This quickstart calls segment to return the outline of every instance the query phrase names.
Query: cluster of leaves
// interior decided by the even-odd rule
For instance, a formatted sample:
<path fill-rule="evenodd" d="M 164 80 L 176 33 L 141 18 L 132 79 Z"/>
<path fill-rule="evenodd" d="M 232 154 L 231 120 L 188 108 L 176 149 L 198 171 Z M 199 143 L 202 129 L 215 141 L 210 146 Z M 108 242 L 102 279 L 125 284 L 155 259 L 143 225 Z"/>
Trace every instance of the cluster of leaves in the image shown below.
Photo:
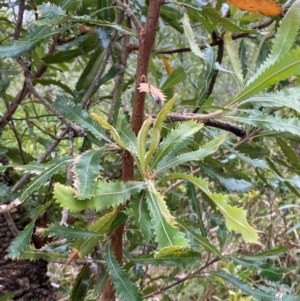
<path fill-rule="evenodd" d="M 238 18 L 239 12 L 230 19 L 219 15 L 218 10 L 225 1 L 217 1 L 216 7 L 200 7 L 187 1 L 174 1 L 162 7 L 160 18 L 189 44 L 192 60 L 198 64 L 203 63 L 202 75 L 196 79 L 190 79 L 185 72 L 186 62 L 183 58 L 180 66 L 173 70 L 168 60 L 156 51 L 150 63 L 151 74 L 159 87 L 170 99 L 153 119 L 152 115 L 146 118 L 137 136 L 132 131 L 128 117 L 121 109 L 121 100 L 131 109 L 131 100 L 126 98 L 126 93 L 133 81 L 133 73 L 123 84 L 123 95 L 113 107 L 113 116 L 111 124 L 105 118 L 111 109 L 109 105 L 94 109 L 93 114 L 81 109 L 79 104 L 94 83 L 94 79 L 103 63 L 111 38 L 111 31 L 136 39 L 137 34 L 123 23 L 116 22 L 120 7 L 110 6 L 109 1 L 88 1 L 84 3 L 65 0 L 51 5 L 37 2 L 40 17 L 21 39 L 0 47 L 0 58 L 16 58 L 33 53 L 32 69 L 40 60 L 50 68 L 44 77 L 32 79 L 35 85 L 58 87 L 62 92 L 51 106 L 63 117 L 84 129 L 86 136 L 77 140 L 85 151 L 75 156 L 57 155 L 42 164 L 22 149 L 23 164 L 19 164 L 14 147 L 0 145 L 2 151 L 14 162 L 11 166 L 34 175 L 17 196 L 20 203 L 30 210 L 31 221 L 11 244 L 8 253 L 11 258 L 75 261 L 92 257 L 95 263 L 104 265 L 103 273 L 96 278 L 87 265 L 82 268 L 70 292 L 70 300 L 91 300 L 89 294 L 100 295 L 109 276 L 120 300 L 141 300 L 158 291 L 151 278 L 144 284 L 147 273 L 137 268 L 152 266 L 166 267 L 165 274 L 159 277 L 171 281 L 185 269 L 193 269 L 198 277 L 205 268 L 210 274 L 209 281 L 215 281 L 227 290 L 226 285 L 231 283 L 242 301 L 251 296 L 258 300 L 299 300 L 294 294 L 293 288 L 284 282 L 284 277 L 295 272 L 293 268 L 275 266 L 279 257 L 288 251 L 287 247 L 278 246 L 250 256 L 243 254 L 225 255 L 226 247 L 236 243 L 233 233 L 240 234 L 246 243 L 256 243 L 259 237 L 257 232 L 246 220 L 246 209 L 230 204 L 231 192 L 245 192 L 259 185 L 254 181 L 255 176 L 270 189 L 276 189 L 275 184 L 283 186 L 292 194 L 299 197 L 300 169 L 297 153 L 291 145 L 298 143 L 300 130 L 298 95 L 300 91 L 297 80 L 293 87 L 284 81 L 300 74 L 300 48 L 295 45 L 298 35 L 300 12 L 300 1 L 295 1 L 281 21 L 269 28 L 270 32 L 263 36 L 253 56 L 253 62 L 246 67 L 246 43 L 242 43 L 237 51 L 232 32 L 251 35 L 258 33 L 248 27 L 247 13 Z M 192 110 L 204 113 L 218 109 L 216 117 L 243 125 L 249 132 L 237 142 L 230 134 L 206 126 L 181 114 L 181 122 L 166 122 L 172 110 L 180 112 L 185 105 L 192 106 Z M 226 69 L 216 62 L 215 53 L 209 44 L 201 51 L 192 25 L 202 23 L 209 34 L 220 32 L 232 66 L 232 71 Z M 235 81 L 235 96 L 221 108 L 210 96 L 211 83 L 216 74 L 223 71 L 233 74 Z M 111 65 L 93 89 L 93 106 L 108 97 L 96 93 L 112 78 L 124 71 L 117 61 L 121 45 L 115 45 Z M 127 228 L 125 248 L 126 264 L 121 268 L 112 251 L 110 234 L 125 222 Z M 74 60 L 81 56 L 85 67 L 72 89 L 54 77 L 52 68 L 62 71 L 69 63 L 68 72 L 76 65 Z M 54 237 L 54 241 L 39 249 L 31 245 L 31 238 L 41 213 L 51 211 L 51 225 L 38 231 L 41 236 Z M 132 156 L 135 166 L 135 180 L 125 182 L 120 180 L 121 168 L 120 153 L 127 151 Z M 0 92 L 10 102 L 13 98 L 9 93 L 11 71 L 5 70 L 11 63 L 4 63 L 0 70 L 3 81 Z M 77 219 L 74 225 L 60 225 L 57 212 L 62 207 Z M 46 41 L 53 36 L 60 38 L 57 54 L 45 55 Z M 197 87 L 191 99 L 182 99 L 180 91 L 184 89 L 182 83 Z M 219 263 L 218 271 L 210 271 L 206 259 L 211 255 Z M 138 0 L 133 10 L 142 21 L 145 7 Z M 275 146 L 282 157 L 263 151 L 264 143 Z M 257 61 L 265 46 L 269 53 L 256 70 Z M 165 78 L 154 60 L 162 60 L 168 74 Z M 89 224 L 83 215 L 90 210 L 96 213 L 93 221 Z M 72 185 L 64 173 L 68 165 L 72 167 Z M 103 246 L 103 259 L 96 258 L 95 247 Z M 213 224 L 219 227 L 214 238 L 208 233 Z M 59 116 L 52 116 L 45 120 L 45 129 L 54 120 Z M 49 142 L 34 135 L 35 140 L 43 145 Z M 43 130 L 43 136 L 52 135 L 52 130 Z M 181 13 L 180 6 L 185 7 L 187 13 Z M 243 147 L 249 140 L 254 144 Z M 132 256 L 133 251 L 139 252 L 139 256 Z M 88 32 L 83 32 L 83 25 L 87 26 Z M 147 251 L 153 244 L 155 251 Z M 5 138 L 12 134 L 2 132 Z M 174 88 L 179 92 L 172 97 Z M 256 276 L 261 282 L 254 282 Z M 139 280 L 143 285 L 137 286 Z"/>

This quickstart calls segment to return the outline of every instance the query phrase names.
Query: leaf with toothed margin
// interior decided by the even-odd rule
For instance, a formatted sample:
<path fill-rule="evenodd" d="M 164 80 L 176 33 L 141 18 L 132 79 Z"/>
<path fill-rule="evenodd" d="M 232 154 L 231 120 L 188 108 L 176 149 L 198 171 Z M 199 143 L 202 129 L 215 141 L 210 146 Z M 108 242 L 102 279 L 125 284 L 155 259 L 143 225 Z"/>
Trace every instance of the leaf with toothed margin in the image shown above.
<path fill-rule="evenodd" d="M 78 192 L 75 197 L 80 200 L 87 199 L 93 195 L 97 187 L 97 178 L 100 172 L 103 168 L 100 165 L 100 158 L 103 153 L 103 150 L 90 150 L 86 152 L 75 158 L 74 163 L 74 173 L 76 181 L 75 180 L 76 189 Z"/>
<path fill-rule="evenodd" d="M 94 121 L 91 117 L 86 111 L 81 109 L 80 107 L 75 105 L 73 101 L 65 96 L 58 96 L 56 100 L 53 104 L 53 107 L 57 109 L 64 117 L 73 122 L 79 125 L 85 129 L 85 130 L 90 132 L 97 137 L 104 140 L 109 143 L 113 142 L 106 136 L 102 127 L 98 123 Z"/>

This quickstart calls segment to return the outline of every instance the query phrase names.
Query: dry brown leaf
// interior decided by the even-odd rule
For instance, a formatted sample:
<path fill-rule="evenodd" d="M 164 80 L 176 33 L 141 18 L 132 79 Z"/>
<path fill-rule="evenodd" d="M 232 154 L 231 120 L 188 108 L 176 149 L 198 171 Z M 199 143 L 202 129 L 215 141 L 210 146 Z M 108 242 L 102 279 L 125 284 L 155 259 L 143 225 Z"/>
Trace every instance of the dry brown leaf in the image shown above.
<path fill-rule="evenodd" d="M 155 101 L 161 105 L 163 105 L 166 99 L 166 97 L 162 91 L 154 86 L 151 85 L 147 83 L 140 83 L 138 87 L 139 92 L 144 92 L 148 93 L 153 97 Z"/>
<path fill-rule="evenodd" d="M 241 9 L 246 11 L 253 12 L 257 12 L 262 14 L 266 16 L 273 16 L 280 15 L 282 12 L 282 5 L 275 1 L 271 0 L 227 0 L 228 3 Z"/>

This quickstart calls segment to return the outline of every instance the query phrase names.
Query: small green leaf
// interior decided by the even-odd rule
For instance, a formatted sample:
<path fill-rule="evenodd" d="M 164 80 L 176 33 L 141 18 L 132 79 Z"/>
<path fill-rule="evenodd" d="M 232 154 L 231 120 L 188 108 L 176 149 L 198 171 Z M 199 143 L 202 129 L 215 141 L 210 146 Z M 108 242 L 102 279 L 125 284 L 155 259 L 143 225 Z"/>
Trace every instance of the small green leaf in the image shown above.
<path fill-rule="evenodd" d="M 61 171 L 61 170 L 67 168 L 65 167 L 73 161 L 67 157 L 59 157 L 55 162 L 51 161 L 51 166 L 44 166 L 44 170 L 35 177 L 33 178 L 19 197 L 20 202 L 24 202 L 33 192 L 37 190 L 44 184 L 54 175 Z"/>
<path fill-rule="evenodd" d="M 8 256 L 11 258 L 15 258 L 21 255 L 27 248 L 28 247 L 31 240 L 32 234 L 35 227 L 35 223 L 38 218 L 42 212 L 46 210 L 49 207 L 50 203 L 46 203 L 45 205 L 38 206 L 35 210 L 33 219 L 32 220 L 17 237 L 13 240 L 12 241 L 8 249 L 7 248 Z"/>
<path fill-rule="evenodd" d="M 78 227 L 53 224 L 48 228 L 43 231 L 43 236 L 56 237 L 58 238 L 69 239 L 92 238 L 94 237 L 100 239 L 98 238 L 102 236 L 101 235 L 95 232 L 90 231 Z"/>
<path fill-rule="evenodd" d="M 87 256 L 88 255 L 93 253 L 95 248 L 99 243 L 99 237 L 86 237 L 84 238 L 75 240 L 75 241 L 71 243 L 70 247 L 74 253 L 75 252 L 76 252 L 79 258 L 83 258 Z M 109 231 L 112 224 L 115 219 L 118 212 L 117 207 L 112 211 L 108 213 L 107 213 L 99 218 L 94 222 L 87 227 L 87 231 L 92 231 L 93 233 L 97 233 L 101 236 L 105 234 Z"/>
<path fill-rule="evenodd" d="M 90 267 L 87 265 L 85 265 L 77 276 L 74 284 L 73 285 L 69 300 L 72 301 L 81 301 L 85 300 L 86 295 L 89 287 L 92 274 L 91 271 Z"/>
<path fill-rule="evenodd" d="M 116 143 L 122 148 L 126 149 L 126 145 L 121 139 L 116 129 L 107 122 L 102 116 L 98 115 L 95 113 L 91 113 L 91 116 L 105 129 L 109 130 L 111 134 L 111 135 Z"/>
<path fill-rule="evenodd" d="M 159 173 L 167 169 L 173 168 L 177 166 L 186 162 L 195 161 L 199 161 L 213 153 L 217 151 L 220 146 L 222 145 L 228 135 L 224 134 L 210 141 L 198 150 L 182 154 L 175 157 L 166 162 L 162 161 L 157 165 L 156 172 Z"/>
<path fill-rule="evenodd" d="M 68 119 L 83 127 L 85 130 L 89 131 L 97 137 L 104 140 L 109 143 L 113 143 L 112 142 L 108 137 L 107 138 L 103 130 L 91 117 L 87 112 L 78 106 L 75 105 L 71 100 L 64 96 L 58 96 L 56 100 L 53 104 L 54 107 L 62 114 Z"/>
<path fill-rule="evenodd" d="M 78 192 L 75 197 L 81 200 L 91 197 L 94 193 L 96 189 L 97 185 L 97 177 L 99 176 L 100 172 L 103 168 L 99 165 L 100 158 L 104 150 L 90 150 L 77 157 L 75 160 L 76 163 L 74 167 L 75 175 L 77 181 L 75 183 Z"/>
<path fill-rule="evenodd" d="M 185 269 L 189 266 L 196 266 L 200 264 L 202 260 L 201 253 L 194 251 L 189 248 L 185 248 L 175 247 L 167 247 L 162 249 L 157 253 L 155 255 L 153 254 L 131 258 L 127 258 L 128 261 L 135 263 L 139 263 L 147 265 L 148 264 L 153 265 L 170 266 L 174 267 L 175 266 L 181 269 Z"/>
<path fill-rule="evenodd" d="M 162 90 L 166 90 L 179 83 L 185 80 L 186 76 L 186 75 L 185 71 L 183 67 L 178 67 L 180 68 L 175 69 L 169 76 L 163 84 L 160 89 Z"/>
<path fill-rule="evenodd" d="M 146 154 L 145 163 L 147 167 L 154 153 L 156 152 L 160 137 L 160 133 L 162 129 L 165 118 L 172 108 L 176 100 L 178 95 L 176 93 L 165 105 L 161 111 L 158 114 L 155 121 L 153 126 L 149 150 Z"/>
<path fill-rule="evenodd" d="M 145 160 L 146 148 L 146 140 L 149 130 L 150 127 L 152 123 L 152 118 L 150 115 L 143 123 L 142 127 L 141 128 L 138 133 L 137 138 L 137 144 L 138 156 L 140 163 L 141 169 L 141 173 L 144 178 L 146 175 L 146 170 L 147 168 Z"/>
<path fill-rule="evenodd" d="M 130 214 L 133 219 L 134 223 L 140 230 L 144 238 L 149 243 L 152 233 L 151 234 L 152 227 L 148 209 L 147 208 L 146 200 L 145 195 L 145 191 L 142 192 L 142 193 L 138 195 L 135 199 L 133 199 L 130 205 L 130 209 L 129 207 L 126 212 Z"/>
<path fill-rule="evenodd" d="M 204 247 L 206 251 L 210 253 L 215 254 L 221 258 L 225 259 L 224 258 L 223 256 L 217 248 L 213 245 L 204 237 L 198 234 L 188 227 L 186 223 L 182 220 L 180 219 L 176 219 L 177 223 L 186 231 L 192 235 L 194 239 L 198 242 Z"/>
<path fill-rule="evenodd" d="M 106 255 L 105 259 L 107 267 L 109 271 L 112 282 L 117 295 L 120 300 L 125 301 L 142 301 L 142 296 L 136 284 L 132 281 L 127 273 L 120 267 L 115 258 L 112 251 L 109 243 L 106 249 Z"/>

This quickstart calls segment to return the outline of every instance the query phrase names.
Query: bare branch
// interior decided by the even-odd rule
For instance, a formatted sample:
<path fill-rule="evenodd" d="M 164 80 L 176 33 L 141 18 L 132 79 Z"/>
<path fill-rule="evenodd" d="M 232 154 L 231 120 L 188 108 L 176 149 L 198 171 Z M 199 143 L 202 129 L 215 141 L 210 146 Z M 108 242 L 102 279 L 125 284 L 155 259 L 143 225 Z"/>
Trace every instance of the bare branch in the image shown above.
<path fill-rule="evenodd" d="M 20 0 L 18 3 L 18 13 L 17 20 L 14 33 L 14 40 L 18 40 L 19 39 L 22 27 L 23 20 L 23 16 L 25 8 L 25 0 Z"/>

